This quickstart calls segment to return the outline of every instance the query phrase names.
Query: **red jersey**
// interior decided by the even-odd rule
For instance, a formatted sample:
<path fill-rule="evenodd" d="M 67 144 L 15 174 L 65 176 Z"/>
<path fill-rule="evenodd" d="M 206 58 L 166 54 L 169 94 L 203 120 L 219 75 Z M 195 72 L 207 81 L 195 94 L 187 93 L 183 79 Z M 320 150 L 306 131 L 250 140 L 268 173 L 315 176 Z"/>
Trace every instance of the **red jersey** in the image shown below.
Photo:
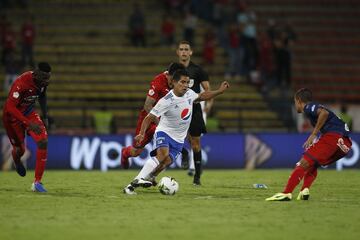
<path fill-rule="evenodd" d="M 149 90 L 148 91 L 147 96 L 153 98 L 155 101 L 154 105 L 164 96 L 169 92 L 170 88 L 168 84 L 168 80 L 167 80 L 165 72 L 162 73 L 158 75 L 151 81 Z M 144 119 L 147 114 L 147 113 L 144 109 L 140 112 L 140 117 L 141 115 Z"/>
<path fill-rule="evenodd" d="M 36 85 L 33 79 L 32 71 L 28 71 L 19 76 L 14 82 L 11 88 L 7 99 L 4 105 L 3 113 L 4 117 L 8 117 L 11 121 L 16 120 L 20 121 L 27 126 L 29 125 L 29 120 L 24 116 L 27 116 L 34 111 L 35 103 L 37 99 L 45 94 L 46 88 L 39 89 Z"/>
<path fill-rule="evenodd" d="M 2 42 L 4 50 L 5 49 L 11 50 L 15 49 L 16 45 L 15 38 L 15 33 L 10 29 L 5 29 L 5 33 L 4 31 L 3 36 Z"/>
<path fill-rule="evenodd" d="M 150 84 L 150 88 L 147 95 L 148 96 L 154 99 L 155 101 L 154 105 L 163 97 L 169 92 L 170 88 L 168 84 L 168 80 L 167 80 L 165 72 L 158 75 L 154 78 Z"/>
<path fill-rule="evenodd" d="M 155 101 L 154 105 L 163 97 L 169 92 L 170 88 L 168 84 L 168 80 L 167 80 L 165 72 L 158 75 L 152 80 L 150 84 L 150 88 L 147 94 L 147 96 L 153 98 Z M 152 140 L 156 127 L 156 123 L 152 123 L 147 130 L 144 137 L 143 141 L 139 143 L 140 142 L 134 141 L 132 145 L 136 148 L 143 147 Z M 142 123 L 144 119 L 147 115 L 148 114 L 143 108 L 140 113 L 138 118 L 136 131 L 136 135 L 138 135 L 140 131 Z"/>

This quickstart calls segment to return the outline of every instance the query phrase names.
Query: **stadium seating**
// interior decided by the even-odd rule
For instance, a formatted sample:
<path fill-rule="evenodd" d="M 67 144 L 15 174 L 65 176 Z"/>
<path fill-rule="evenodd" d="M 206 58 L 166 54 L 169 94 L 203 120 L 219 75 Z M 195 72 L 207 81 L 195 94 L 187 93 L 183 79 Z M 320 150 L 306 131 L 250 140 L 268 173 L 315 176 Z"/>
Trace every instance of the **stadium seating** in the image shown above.
<path fill-rule="evenodd" d="M 164 70 L 170 61 L 176 61 L 175 48 L 160 46 L 159 27 L 162 14 L 161 1 L 145 0 L 138 1 L 145 13 L 147 22 L 148 48 L 138 48 L 130 46 L 127 34 L 127 20 L 132 7 L 131 1 L 120 0 L 55 0 L 51 1 L 37 0 L 30 3 L 30 11 L 36 14 L 37 38 L 35 50 L 36 61 L 49 61 L 53 66 L 52 82 L 48 92 L 50 113 L 54 118 L 58 129 L 87 129 L 91 127 L 91 119 L 94 111 L 104 106 L 115 115 L 119 131 L 129 130 L 135 127 L 138 110 L 141 109 L 150 80 L 158 73 Z M 325 1 L 296 0 L 291 4 L 284 0 L 276 0 L 269 2 L 265 0 L 250 1 L 252 8 L 257 12 L 261 31 L 265 24 L 266 20 L 270 18 L 291 20 L 298 35 L 299 39 L 295 46 L 294 69 L 294 87 L 306 86 L 313 87 L 319 91 L 318 97 L 325 99 L 341 97 L 346 92 L 347 99 L 360 100 L 356 93 L 357 76 L 360 70 L 354 67 L 359 59 L 359 38 L 352 38 L 351 29 L 357 27 L 357 20 L 351 7 L 341 7 L 341 11 L 335 12 L 339 8 L 338 1 L 332 0 L 324 8 Z M 285 131 L 286 127 L 276 112 L 270 109 L 269 105 L 255 87 L 243 81 L 232 84 L 231 91 L 215 100 L 216 116 L 227 131 L 244 131 L 248 132 L 265 131 Z M 223 79 L 226 62 L 223 50 L 218 47 L 216 55 L 216 62 L 212 67 L 204 66 L 211 74 L 211 80 L 214 89 Z M 200 22 L 195 41 L 195 54 L 193 58 L 195 62 L 201 63 L 200 53 L 205 22 Z M 6 14 L 18 30 L 24 17 L 25 9 L 9 9 Z M 177 19 L 177 40 L 181 39 L 181 20 Z M 356 1 L 345 0 L 344 2 L 356 5 Z M 346 37 L 337 37 L 339 32 Z M 313 10 L 308 4 L 316 5 Z M 0 99 L 6 99 L 3 92 Z M 310 21 L 310 16 L 315 22 Z M 340 82 L 341 88 L 337 87 Z"/>

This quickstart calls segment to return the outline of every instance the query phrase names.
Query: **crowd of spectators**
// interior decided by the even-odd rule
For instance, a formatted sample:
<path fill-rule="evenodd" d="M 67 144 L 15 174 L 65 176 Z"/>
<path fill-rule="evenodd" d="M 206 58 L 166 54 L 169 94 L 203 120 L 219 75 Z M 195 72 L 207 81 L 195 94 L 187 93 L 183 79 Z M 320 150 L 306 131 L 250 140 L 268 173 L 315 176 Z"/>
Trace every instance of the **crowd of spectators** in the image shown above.
<path fill-rule="evenodd" d="M 289 21 L 279 22 L 269 18 L 266 26 L 261 26 L 264 31 L 259 32 L 257 14 L 245 0 L 162 0 L 164 12 L 160 28 L 159 44 L 165 46 L 174 46 L 178 40 L 187 40 L 196 48 L 196 37 L 198 33 L 198 19 L 204 20 L 206 27 L 202 37 L 202 56 L 204 65 L 211 65 L 216 62 L 215 53 L 217 47 L 224 49 L 228 59 L 224 74 L 225 79 L 233 82 L 248 81 L 257 85 L 263 93 L 267 93 L 274 89 L 287 89 L 291 84 L 292 47 L 296 39 L 296 35 Z M 139 6 L 135 4 L 134 11 L 129 18 L 129 27 L 132 45 L 146 47 L 146 19 Z M 181 39 L 176 39 L 176 28 L 182 28 Z M 177 26 L 177 22 L 182 22 L 182 26 Z"/>
<path fill-rule="evenodd" d="M 21 27 L 17 32 L 14 28 L 13 24 L 8 20 L 7 15 L 1 13 L 0 18 L 0 31 L 1 53 L 1 66 L 5 69 L 5 73 L 4 90 L 8 90 L 12 83 L 16 78 L 19 72 L 28 67 L 34 68 L 35 64 L 33 50 L 36 33 L 33 16 L 29 15 L 27 16 Z M 16 52 L 20 53 L 21 58 L 16 58 Z"/>

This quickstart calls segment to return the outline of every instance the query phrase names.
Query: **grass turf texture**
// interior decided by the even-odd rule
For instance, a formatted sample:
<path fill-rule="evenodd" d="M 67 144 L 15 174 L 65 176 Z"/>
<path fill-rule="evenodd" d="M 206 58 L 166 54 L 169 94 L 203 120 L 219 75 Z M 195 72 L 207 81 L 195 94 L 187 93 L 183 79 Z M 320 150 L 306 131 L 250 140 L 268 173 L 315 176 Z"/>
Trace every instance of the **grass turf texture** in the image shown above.
<path fill-rule="evenodd" d="M 265 198 L 281 191 L 290 173 L 290 170 L 258 170 L 254 171 L 216 170 L 206 170 L 203 177 L 203 186 L 197 188 L 191 184 L 192 178 L 188 177 L 185 171 L 167 171 L 160 176 L 168 175 L 176 178 L 180 185 L 180 191 L 174 196 L 164 196 L 159 193 L 157 188 L 138 189 L 136 197 L 124 195 L 121 190 L 136 175 L 137 171 L 125 171 L 121 170 L 104 173 L 93 171 L 46 171 L 43 184 L 49 192 L 45 194 L 34 193 L 29 190 L 34 172 L 29 172 L 25 178 L 19 178 L 15 172 L 0 173 L 0 240 L 27 239 L 80 239 L 84 240 L 95 239 L 219 239 L 345 239 L 360 239 L 360 172 L 356 170 L 348 170 L 340 172 L 329 170 L 320 171 L 316 182 L 311 190 L 311 197 L 309 201 L 295 201 L 298 189 L 293 194 L 293 202 L 265 202 Z M 253 189 L 252 183 L 265 183 L 269 189 Z"/>

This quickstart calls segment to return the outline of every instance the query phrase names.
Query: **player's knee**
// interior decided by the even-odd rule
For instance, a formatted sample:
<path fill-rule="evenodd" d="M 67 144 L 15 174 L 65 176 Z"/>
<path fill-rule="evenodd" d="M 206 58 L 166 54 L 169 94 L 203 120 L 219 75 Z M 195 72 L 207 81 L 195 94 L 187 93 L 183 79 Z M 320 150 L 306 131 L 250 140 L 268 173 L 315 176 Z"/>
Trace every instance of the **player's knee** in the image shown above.
<path fill-rule="evenodd" d="M 46 139 L 42 139 L 38 141 L 37 144 L 38 148 L 41 149 L 47 149 L 48 140 Z"/>
<path fill-rule="evenodd" d="M 309 169 L 310 167 L 310 165 L 308 161 L 307 161 L 303 158 L 295 165 L 300 166 L 305 170 Z"/>
<path fill-rule="evenodd" d="M 192 144 L 192 148 L 194 152 L 198 152 L 202 150 L 201 149 L 200 143 L 194 143 L 196 144 Z"/>
<path fill-rule="evenodd" d="M 191 143 L 191 147 L 193 150 L 193 151 L 197 152 L 201 150 L 200 142 L 198 138 L 192 138 Z"/>

